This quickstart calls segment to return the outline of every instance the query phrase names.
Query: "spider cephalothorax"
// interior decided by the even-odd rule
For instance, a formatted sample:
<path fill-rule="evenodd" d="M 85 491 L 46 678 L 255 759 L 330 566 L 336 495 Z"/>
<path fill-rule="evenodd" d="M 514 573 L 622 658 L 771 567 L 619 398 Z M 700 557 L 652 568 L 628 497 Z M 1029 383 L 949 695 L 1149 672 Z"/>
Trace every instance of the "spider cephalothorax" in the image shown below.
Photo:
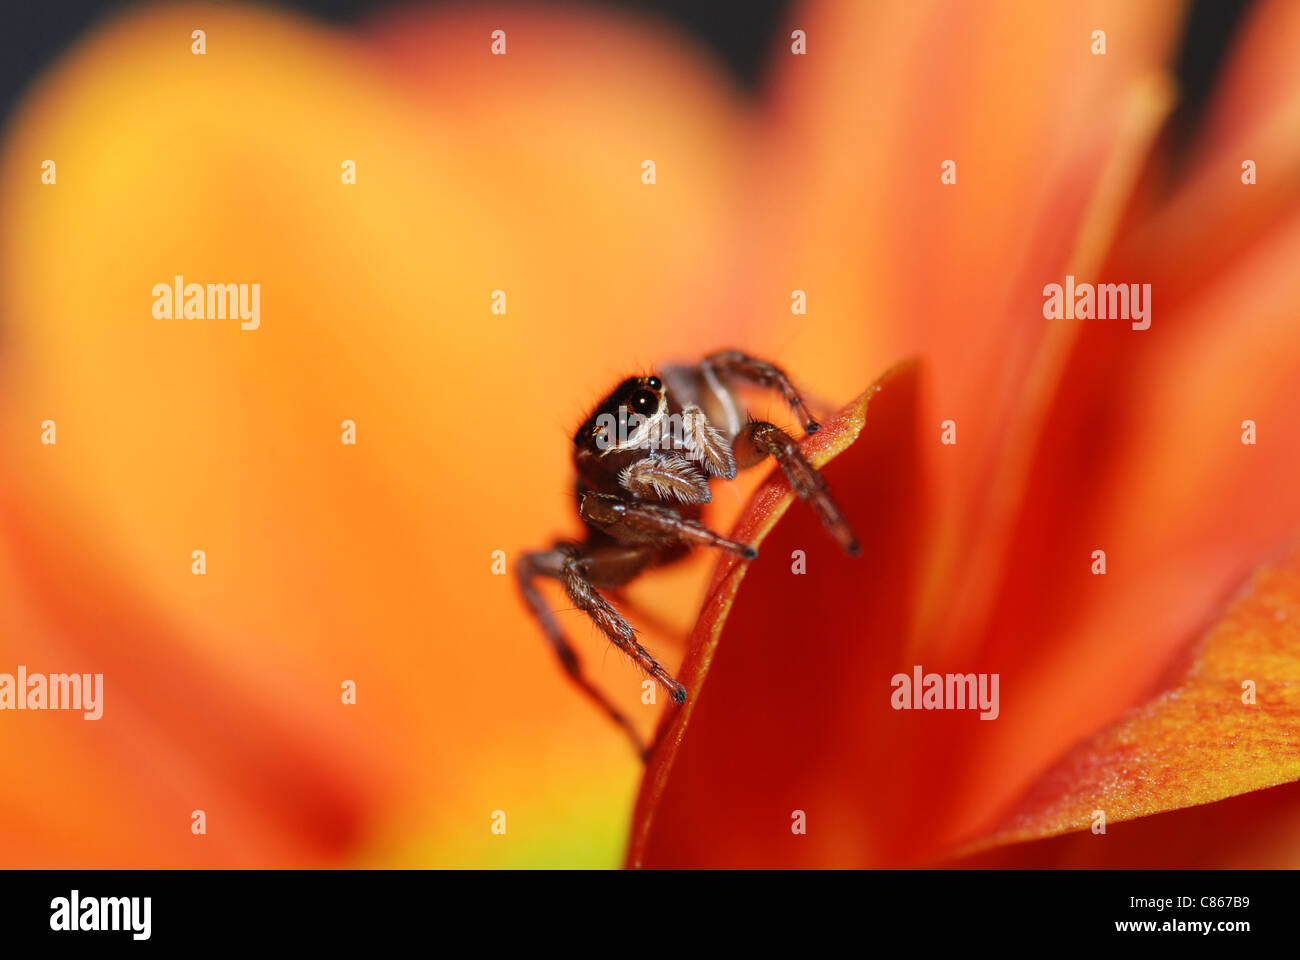
<path fill-rule="evenodd" d="M 666 367 L 660 374 L 625 378 L 575 431 L 573 452 L 578 510 L 588 532 L 584 543 L 560 542 L 549 550 L 524 554 L 515 568 L 523 595 L 572 680 L 620 725 L 644 754 L 640 738 L 626 716 L 586 677 L 576 656 L 533 581 L 540 575 L 560 580 L 572 602 L 679 703 L 686 699 L 686 691 L 637 640 L 635 630 L 598 590 L 620 587 L 648 568 L 678 560 L 694 546 L 716 547 L 753 560 L 756 549 L 724 538 L 699 522 L 700 505 L 711 501 L 710 481 L 734 479 L 737 472 L 772 456 L 786 474 L 796 495 L 814 507 L 833 537 L 852 555 L 860 547 L 819 475 L 791 436 L 771 423 L 743 418 L 731 384 L 742 382 L 778 390 L 809 434 L 819 428 L 785 374 L 777 367 L 733 350 L 712 354 L 697 365 Z"/>

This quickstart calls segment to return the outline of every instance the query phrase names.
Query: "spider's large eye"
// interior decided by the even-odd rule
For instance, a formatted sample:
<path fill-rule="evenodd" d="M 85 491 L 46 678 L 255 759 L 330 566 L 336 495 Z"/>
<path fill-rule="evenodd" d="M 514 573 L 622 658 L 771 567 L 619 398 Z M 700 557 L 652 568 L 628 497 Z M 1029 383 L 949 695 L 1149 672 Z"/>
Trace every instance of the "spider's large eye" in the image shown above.
<path fill-rule="evenodd" d="M 643 416 L 647 416 L 658 409 L 659 400 L 653 390 L 641 389 L 635 392 L 630 399 L 629 406 L 632 411 Z"/>

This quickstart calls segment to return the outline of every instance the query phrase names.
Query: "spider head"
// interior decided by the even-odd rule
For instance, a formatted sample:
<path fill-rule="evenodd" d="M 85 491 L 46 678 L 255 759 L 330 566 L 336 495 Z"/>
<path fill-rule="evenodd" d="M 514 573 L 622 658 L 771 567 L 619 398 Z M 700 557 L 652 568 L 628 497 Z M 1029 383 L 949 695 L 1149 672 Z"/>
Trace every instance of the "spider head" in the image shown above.
<path fill-rule="evenodd" d="M 626 378 L 607 395 L 575 433 L 574 442 L 576 450 L 605 456 L 613 452 L 626 452 L 647 448 L 660 423 L 668 414 L 668 401 L 665 387 L 659 377 L 651 375 Z"/>

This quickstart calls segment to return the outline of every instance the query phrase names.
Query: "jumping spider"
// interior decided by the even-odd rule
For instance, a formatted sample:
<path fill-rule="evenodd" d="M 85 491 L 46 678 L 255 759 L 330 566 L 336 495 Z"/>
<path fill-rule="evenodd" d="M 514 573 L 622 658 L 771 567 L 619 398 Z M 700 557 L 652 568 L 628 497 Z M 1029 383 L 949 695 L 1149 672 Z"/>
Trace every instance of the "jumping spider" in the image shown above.
<path fill-rule="evenodd" d="M 711 501 L 710 480 L 734 480 L 738 470 L 757 465 L 770 454 L 784 471 L 796 495 L 814 508 L 831 534 L 850 555 L 857 555 L 860 547 L 818 472 L 807 460 L 792 437 L 772 423 L 741 418 L 731 384 L 737 382 L 778 390 L 809 435 L 820 429 L 784 372 L 775 366 L 737 351 L 716 352 L 694 366 L 669 366 L 656 375 L 626 378 L 601 402 L 575 433 L 573 450 L 579 516 L 587 527 L 584 543 L 559 541 L 549 550 L 524 553 L 515 567 L 520 591 L 572 681 L 627 733 L 641 756 L 647 753 L 630 720 L 590 681 L 534 581 L 539 576 L 559 579 L 573 605 L 587 614 L 608 639 L 665 689 L 677 704 L 686 701 L 686 689 L 638 642 L 635 630 L 597 588 L 619 588 L 649 568 L 680 560 L 695 546 L 715 547 L 751 560 L 758 555 L 754 547 L 726 539 L 699 522 L 701 505 Z"/>

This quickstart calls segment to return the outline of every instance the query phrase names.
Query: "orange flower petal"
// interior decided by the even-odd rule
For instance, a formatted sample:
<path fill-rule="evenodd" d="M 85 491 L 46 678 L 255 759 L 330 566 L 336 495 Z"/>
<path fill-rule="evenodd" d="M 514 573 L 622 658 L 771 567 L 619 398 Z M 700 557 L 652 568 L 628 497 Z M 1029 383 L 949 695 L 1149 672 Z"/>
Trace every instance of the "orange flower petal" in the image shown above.
<path fill-rule="evenodd" d="M 1103 811 L 1108 824 L 1214 801 L 1300 779 L 1300 553 L 1278 564 L 1263 566 L 1206 637 L 1181 682 L 1075 748 L 1028 792 L 999 828 L 975 846 L 976 850 L 1090 828 L 1096 811 Z"/>
<path fill-rule="evenodd" d="M 1294 869 L 1300 862 L 1300 783 L 1292 783 L 1205 804 L 1110 825 L 1104 838 L 1085 830 L 992 849 L 949 862 L 943 865 L 962 868 L 1110 868 L 1114 869 L 1161 868 Z"/>
<path fill-rule="evenodd" d="M 1300 362 L 1300 330 L 1294 322 L 1300 279 L 1293 266 L 1300 254 L 1300 217 L 1292 217 L 1217 275 L 1190 301 L 1164 306 L 1169 288 L 1154 287 L 1152 329 L 1140 333 L 1108 321 L 1088 321 L 1078 336 L 1031 464 L 1031 481 L 1020 502 L 1005 575 L 991 601 L 991 618 L 978 639 L 985 661 L 1006 674 L 1004 722 L 957 758 L 958 789 L 984 798 L 955 829 L 960 834 L 978 830 L 1033 782 L 1066 748 L 1139 703 L 1165 670 L 1167 661 L 1206 625 L 1209 616 L 1260 560 L 1284 548 L 1300 528 L 1300 449 L 1286 439 L 1300 429 L 1294 370 Z M 1107 280 L 1138 282 L 1149 274 L 1128 266 L 1109 268 Z M 1106 551 L 1108 574 L 1092 576 L 1090 556 L 1097 549 Z M 1241 443 L 1246 419 L 1258 425 L 1258 444 Z"/>
<path fill-rule="evenodd" d="M 1300 6 L 1290 0 L 1261 0 L 1250 8 L 1227 58 L 1202 124 L 1171 195 L 1121 243 L 1122 269 L 1136 273 L 1160 291 L 1161 309 L 1165 313 L 1197 302 L 1204 288 L 1300 211 L 1300 57 Z M 1242 180 L 1245 160 L 1255 164 L 1255 183 L 1245 184 Z"/>

